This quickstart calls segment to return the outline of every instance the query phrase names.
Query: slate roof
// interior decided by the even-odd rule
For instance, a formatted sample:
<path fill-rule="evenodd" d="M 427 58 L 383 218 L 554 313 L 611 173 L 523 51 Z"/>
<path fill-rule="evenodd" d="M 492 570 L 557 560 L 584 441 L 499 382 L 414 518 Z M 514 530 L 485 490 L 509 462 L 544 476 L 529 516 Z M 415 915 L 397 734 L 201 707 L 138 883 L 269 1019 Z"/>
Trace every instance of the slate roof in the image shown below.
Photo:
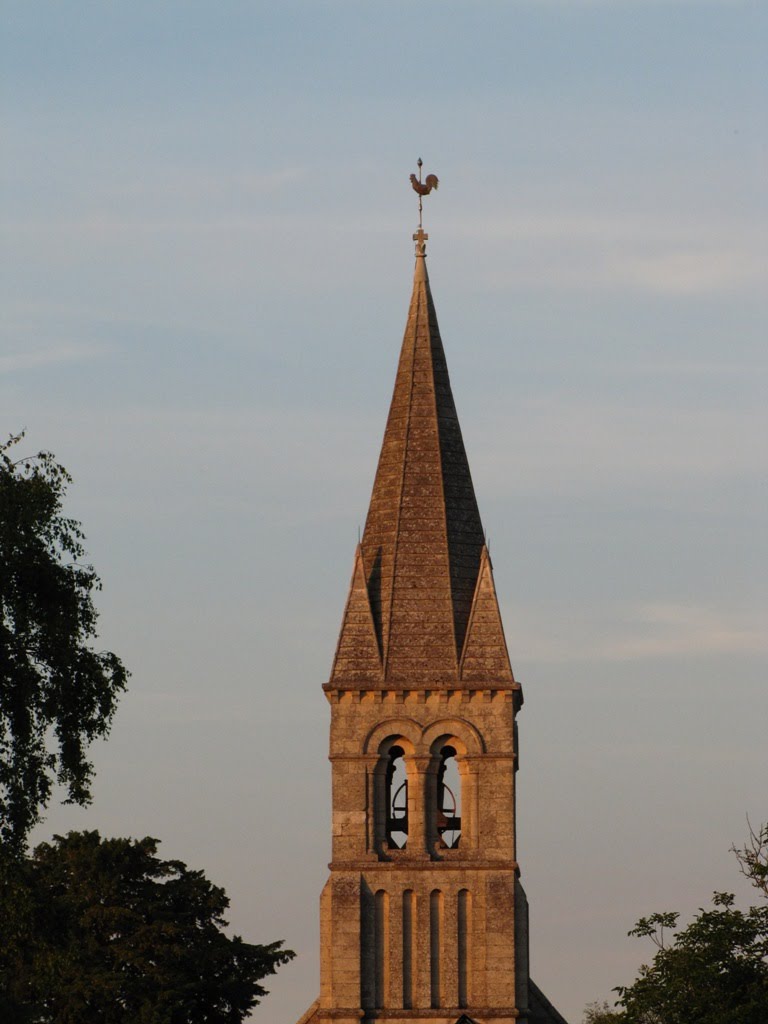
<path fill-rule="evenodd" d="M 330 683 L 388 686 L 479 684 L 514 685 L 483 530 L 454 401 L 423 253 L 418 253 L 413 288 L 392 399 L 362 541 L 356 553 L 354 571 Z"/>
<path fill-rule="evenodd" d="M 529 996 L 530 1018 L 531 1024 L 567 1024 L 565 1018 L 561 1015 L 533 981 L 529 977 Z"/>

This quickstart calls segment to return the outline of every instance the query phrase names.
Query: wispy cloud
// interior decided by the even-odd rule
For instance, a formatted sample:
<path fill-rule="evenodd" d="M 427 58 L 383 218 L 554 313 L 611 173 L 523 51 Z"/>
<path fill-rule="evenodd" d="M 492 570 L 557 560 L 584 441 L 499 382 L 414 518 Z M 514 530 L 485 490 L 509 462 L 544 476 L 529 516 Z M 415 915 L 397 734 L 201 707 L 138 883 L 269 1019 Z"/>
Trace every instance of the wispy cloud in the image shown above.
<path fill-rule="evenodd" d="M 452 225 L 456 235 L 470 239 L 481 238 L 486 251 L 490 246 L 494 256 L 493 269 L 485 280 L 492 289 L 559 287 L 570 289 L 628 290 L 643 293 L 689 296 L 735 291 L 768 282 L 768 256 L 762 231 L 738 221 L 708 218 L 706 223 L 679 215 L 674 222 L 652 217 L 629 217 L 604 213 L 580 214 L 565 210 L 560 214 L 513 214 L 481 225 L 459 222 Z"/>
<path fill-rule="evenodd" d="M 12 353 L 0 356 L 0 373 L 8 374 L 45 368 L 54 364 L 77 362 L 92 359 L 104 355 L 107 350 L 104 346 L 81 344 L 63 344 L 33 351 Z"/>
<path fill-rule="evenodd" d="M 603 267 L 605 284 L 622 284 L 642 290 L 666 294 L 695 295 L 719 290 L 723 291 L 758 283 L 764 276 L 759 265 L 749 252 L 725 248 L 673 248 L 664 249 L 641 257 L 626 256 L 611 268 Z"/>
<path fill-rule="evenodd" d="M 272 197 L 293 187 L 308 176 L 308 169 L 297 166 L 288 166 L 267 171 L 246 173 L 228 170 L 224 173 L 207 172 L 193 166 L 160 167 L 150 179 L 133 178 L 120 180 L 111 183 L 109 191 L 104 197 L 116 200 L 129 199 L 140 199 L 144 202 L 157 203 L 167 210 L 169 203 L 174 206 L 180 203 L 203 201 L 207 207 L 220 205 L 223 196 L 233 206 L 246 199 L 257 197 Z"/>
<path fill-rule="evenodd" d="M 607 400 L 556 393 L 526 400 L 499 416 L 488 415 L 477 431 L 481 436 L 501 438 L 502 444 L 481 448 L 472 458 L 482 492 L 507 495 L 511 487 L 515 493 L 558 495 L 591 492 L 596 486 L 605 492 L 666 489 L 674 491 L 697 482 L 725 482 L 738 478 L 758 478 L 768 470 L 768 447 L 765 443 L 766 413 L 754 407 L 725 408 L 703 405 L 685 408 L 682 401 L 665 404 Z M 508 466 L 515 466 L 514 478 L 509 478 Z"/>
<path fill-rule="evenodd" d="M 504 615 L 514 628 L 514 653 L 537 663 L 565 663 L 577 661 L 613 662 L 630 662 L 648 659 L 680 657 L 710 657 L 715 655 L 762 656 L 768 653 L 768 633 L 765 629 L 768 609 L 755 607 L 737 609 L 660 600 L 609 608 L 594 607 L 588 612 L 559 616 L 557 629 L 543 628 L 543 620 L 527 606 L 513 606 L 505 610 Z"/>
<path fill-rule="evenodd" d="M 212 699 L 210 695 L 192 694 L 181 689 L 174 691 L 155 691 L 134 689 L 128 699 L 134 716 L 145 719 L 155 725 L 163 723 L 177 726 L 182 723 L 242 722 L 253 716 L 252 706 L 245 700 L 239 701 L 231 697 L 224 703 Z"/>
<path fill-rule="evenodd" d="M 768 632 L 765 628 L 768 615 L 767 609 L 731 609 L 664 602 L 655 602 L 635 606 L 628 622 L 624 623 L 626 634 L 617 633 L 607 643 L 598 646 L 598 655 L 605 660 L 631 660 L 647 657 L 665 657 L 679 655 L 711 655 L 715 654 L 762 655 L 768 653 Z"/>

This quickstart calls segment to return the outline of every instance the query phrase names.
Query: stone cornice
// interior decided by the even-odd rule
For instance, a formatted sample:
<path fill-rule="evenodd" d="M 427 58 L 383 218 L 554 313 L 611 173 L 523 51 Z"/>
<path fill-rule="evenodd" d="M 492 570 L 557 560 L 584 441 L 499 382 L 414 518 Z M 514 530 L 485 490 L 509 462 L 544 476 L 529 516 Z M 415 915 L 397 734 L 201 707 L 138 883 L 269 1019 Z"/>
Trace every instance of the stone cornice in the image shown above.
<path fill-rule="evenodd" d="M 366 873 L 382 871 L 402 874 L 403 868 L 407 866 L 408 871 L 458 871 L 469 872 L 473 871 L 511 873 L 519 877 L 520 869 L 516 860 L 464 859 L 448 859 L 432 860 L 426 852 L 422 857 L 394 857 L 390 860 L 380 860 L 374 855 L 369 859 L 358 859 L 346 861 L 333 861 L 328 864 L 329 870 L 335 873 L 346 872 L 357 872 Z"/>

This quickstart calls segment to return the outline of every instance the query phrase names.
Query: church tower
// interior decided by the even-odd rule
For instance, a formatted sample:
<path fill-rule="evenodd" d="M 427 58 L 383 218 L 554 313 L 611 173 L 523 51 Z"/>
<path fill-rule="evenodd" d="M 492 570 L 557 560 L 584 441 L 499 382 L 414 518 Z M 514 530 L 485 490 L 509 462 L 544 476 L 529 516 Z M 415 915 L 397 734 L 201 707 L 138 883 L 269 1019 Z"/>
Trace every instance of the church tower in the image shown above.
<path fill-rule="evenodd" d="M 363 536 L 355 554 L 351 583 L 330 679 L 323 687 L 331 709 L 330 756 L 332 767 L 332 862 L 321 900 L 321 993 L 299 1024 L 370 1024 L 383 1020 L 395 1024 L 566 1024 L 528 977 L 528 911 L 516 855 L 515 780 L 517 765 L 516 717 L 524 698 L 511 668 L 486 544 L 451 388 L 426 267 L 426 233 L 418 229 L 413 289 L 390 409 Z"/>

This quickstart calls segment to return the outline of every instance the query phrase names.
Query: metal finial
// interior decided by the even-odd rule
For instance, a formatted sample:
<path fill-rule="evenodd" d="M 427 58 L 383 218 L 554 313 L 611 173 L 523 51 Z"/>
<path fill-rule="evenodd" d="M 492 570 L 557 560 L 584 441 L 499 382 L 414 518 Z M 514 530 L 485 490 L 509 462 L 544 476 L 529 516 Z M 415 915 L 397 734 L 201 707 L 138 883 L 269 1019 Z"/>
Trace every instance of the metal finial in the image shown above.
<path fill-rule="evenodd" d="M 439 180 L 435 174 L 428 174 L 422 184 L 421 171 L 423 164 L 421 157 L 417 159 L 418 177 L 412 173 L 410 179 L 412 187 L 419 197 L 419 222 L 418 231 L 413 237 L 417 243 L 416 250 L 416 256 L 425 256 L 425 243 L 428 236 L 424 233 L 422 217 L 423 205 L 423 196 L 428 195 L 433 189 L 438 190 Z"/>

